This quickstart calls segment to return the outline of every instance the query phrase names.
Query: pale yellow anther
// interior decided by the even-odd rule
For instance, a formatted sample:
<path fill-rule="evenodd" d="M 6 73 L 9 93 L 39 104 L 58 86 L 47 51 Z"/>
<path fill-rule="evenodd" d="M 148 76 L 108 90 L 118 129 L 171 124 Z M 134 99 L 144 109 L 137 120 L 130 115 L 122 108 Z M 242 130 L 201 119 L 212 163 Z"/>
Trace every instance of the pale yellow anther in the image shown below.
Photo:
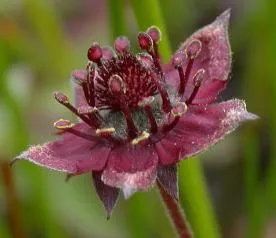
<path fill-rule="evenodd" d="M 87 106 L 81 106 L 77 109 L 78 113 L 78 114 L 85 115 L 91 114 L 99 110 L 95 107 Z"/>
<path fill-rule="evenodd" d="M 135 145 L 140 143 L 140 142 L 145 140 L 149 138 L 150 134 L 148 132 L 144 131 L 143 131 L 141 135 L 134 139 L 133 139 L 131 143 L 133 144 L 131 145 Z"/>
<path fill-rule="evenodd" d="M 115 128 L 111 127 L 109 128 L 103 128 L 97 129 L 95 133 L 97 134 L 95 135 L 110 134 L 111 134 L 115 132 Z"/>
<path fill-rule="evenodd" d="M 187 110 L 188 108 L 185 102 L 178 102 L 175 107 L 172 108 L 171 113 L 174 117 L 179 117 L 183 115 Z"/>
<path fill-rule="evenodd" d="M 57 129 L 61 130 L 66 129 L 67 129 L 71 128 L 75 126 L 76 125 L 72 123 L 68 120 L 62 119 L 57 120 L 59 121 L 54 122 L 53 126 Z"/>
<path fill-rule="evenodd" d="M 149 97 L 144 98 L 140 101 L 138 103 L 139 108 L 140 107 L 144 107 L 151 104 L 152 102 L 153 104 L 154 98 L 153 96 L 149 96 Z"/>

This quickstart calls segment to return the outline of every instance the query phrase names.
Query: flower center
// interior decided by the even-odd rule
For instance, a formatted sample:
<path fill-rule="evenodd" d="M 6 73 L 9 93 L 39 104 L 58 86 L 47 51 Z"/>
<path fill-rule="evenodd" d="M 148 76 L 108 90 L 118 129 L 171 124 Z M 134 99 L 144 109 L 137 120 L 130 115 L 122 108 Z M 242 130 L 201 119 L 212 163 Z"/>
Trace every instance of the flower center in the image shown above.
<path fill-rule="evenodd" d="M 122 110 L 122 108 L 127 107 L 131 109 L 137 108 L 139 101 L 146 97 L 153 96 L 156 92 L 157 89 L 152 76 L 154 73 L 142 66 L 136 57 L 129 53 L 125 53 L 123 54 L 112 58 L 108 61 L 104 62 L 102 66 L 98 67 L 98 74 L 95 78 L 96 85 L 95 86 L 97 105 L 98 108 L 106 108 L 116 110 Z"/>
<path fill-rule="evenodd" d="M 146 51 L 145 53 L 139 53 L 135 55 L 130 52 L 130 45 L 127 37 L 118 37 L 114 43 L 115 54 L 111 48 L 103 48 L 97 43 L 93 43 L 88 52 L 88 57 L 89 61 L 85 73 L 81 75 L 74 74 L 75 79 L 82 88 L 87 105 L 83 105 L 78 108 L 71 105 L 67 97 L 61 93 L 55 93 L 55 97 L 57 101 L 64 105 L 75 114 L 83 121 L 93 128 L 95 132 L 93 135 L 87 135 L 76 131 L 71 123 L 67 120 L 60 120 L 54 124 L 57 129 L 70 132 L 85 139 L 94 140 L 98 137 L 112 143 L 131 143 L 133 146 L 142 143 L 153 143 L 159 140 L 174 127 L 178 122 L 180 117 L 188 110 L 188 106 L 192 103 L 197 94 L 202 82 L 205 73 L 204 69 L 198 70 L 193 77 L 194 88 L 191 94 L 188 98 L 184 98 L 184 94 L 186 85 L 191 73 L 195 58 L 199 55 L 202 46 L 200 40 L 193 40 L 184 51 L 180 51 L 174 55 L 172 62 L 179 74 L 179 86 L 177 91 L 166 84 L 165 74 L 162 69 L 161 65 L 161 61 L 158 50 L 158 44 L 160 40 L 160 33 L 157 27 L 151 27 L 145 32 L 138 33 L 138 41 L 140 48 Z M 187 62 L 185 69 L 183 66 L 184 62 Z"/>

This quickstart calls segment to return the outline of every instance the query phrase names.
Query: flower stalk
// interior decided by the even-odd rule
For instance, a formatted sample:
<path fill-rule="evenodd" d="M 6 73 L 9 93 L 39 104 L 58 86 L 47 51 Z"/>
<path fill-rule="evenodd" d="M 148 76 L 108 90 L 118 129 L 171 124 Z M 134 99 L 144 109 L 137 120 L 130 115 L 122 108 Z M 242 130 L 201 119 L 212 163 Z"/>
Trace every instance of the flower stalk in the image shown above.
<path fill-rule="evenodd" d="M 192 238 L 193 236 L 191 231 L 190 226 L 185 218 L 182 210 L 177 201 L 173 199 L 173 197 L 168 194 L 159 182 L 157 182 L 157 186 L 159 190 L 162 199 L 168 211 L 168 214 L 180 238 Z"/>

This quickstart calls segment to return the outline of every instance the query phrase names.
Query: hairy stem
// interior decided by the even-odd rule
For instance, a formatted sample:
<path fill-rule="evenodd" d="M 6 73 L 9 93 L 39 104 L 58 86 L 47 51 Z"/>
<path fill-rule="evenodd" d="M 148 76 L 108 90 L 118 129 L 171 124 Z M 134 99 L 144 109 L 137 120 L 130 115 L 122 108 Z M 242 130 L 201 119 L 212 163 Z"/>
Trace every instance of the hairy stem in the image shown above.
<path fill-rule="evenodd" d="M 176 201 L 167 193 L 159 182 L 157 182 L 157 186 L 159 190 L 161 197 L 168 211 L 168 213 L 175 228 L 180 238 L 189 238 L 193 237 L 193 236 L 190 230 L 190 226 L 186 220 L 185 218 L 182 210 Z"/>

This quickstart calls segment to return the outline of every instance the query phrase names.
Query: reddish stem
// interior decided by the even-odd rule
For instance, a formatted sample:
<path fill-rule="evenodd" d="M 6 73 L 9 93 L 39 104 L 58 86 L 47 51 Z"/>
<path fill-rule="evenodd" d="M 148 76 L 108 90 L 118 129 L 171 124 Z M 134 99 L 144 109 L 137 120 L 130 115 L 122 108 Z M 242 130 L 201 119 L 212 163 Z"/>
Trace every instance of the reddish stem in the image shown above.
<path fill-rule="evenodd" d="M 167 193 L 159 182 L 157 182 L 157 186 L 158 188 L 163 201 L 166 206 L 167 210 L 172 222 L 173 223 L 180 238 L 192 238 L 193 236 L 190 230 L 190 227 L 187 221 L 186 221 L 182 210 L 176 201 Z"/>
<path fill-rule="evenodd" d="M 4 189 L 6 200 L 9 218 L 9 221 L 11 229 L 12 235 L 13 237 L 22 238 L 24 237 L 23 225 L 21 217 L 20 206 L 16 192 L 14 181 L 10 166 L 8 163 L 2 162 L 0 165 L 2 173 Z"/>

